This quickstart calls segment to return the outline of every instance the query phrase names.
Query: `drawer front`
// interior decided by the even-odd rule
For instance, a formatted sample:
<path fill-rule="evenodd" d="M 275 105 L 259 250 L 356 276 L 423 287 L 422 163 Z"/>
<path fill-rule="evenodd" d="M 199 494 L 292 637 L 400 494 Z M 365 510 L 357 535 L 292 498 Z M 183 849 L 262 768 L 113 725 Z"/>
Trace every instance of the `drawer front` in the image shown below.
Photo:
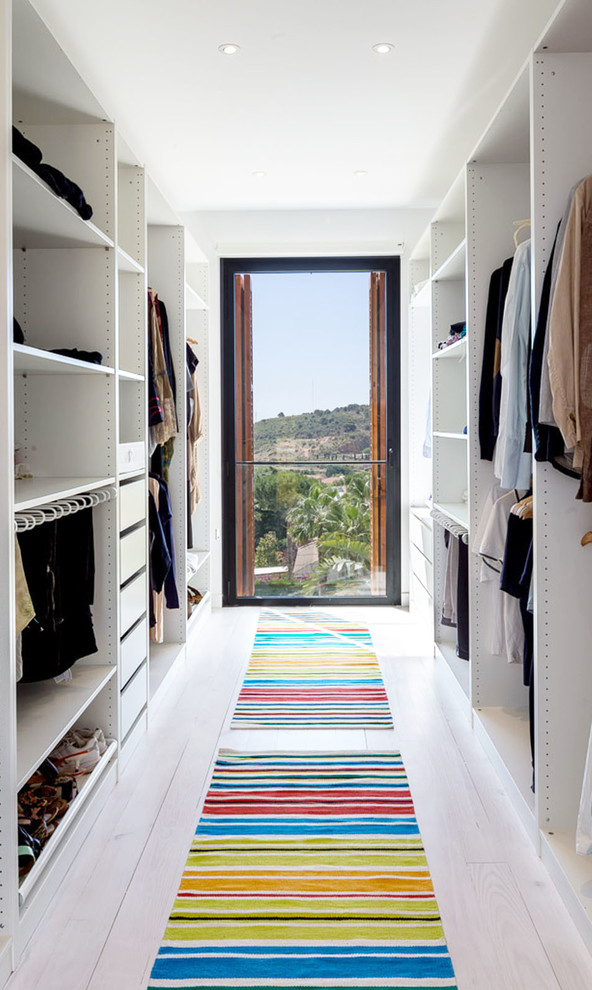
<path fill-rule="evenodd" d="M 411 576 L 410 595 L 412 608 L 426 613 L 432 619 L 432 599 L 427 590 L 414 573 Z"/>
<path fill-rule="evenodd" d="M 430 562 L 433 561 L 433 540 L 432 521 L 431 519 L 424 521 L 411 513 L 410 516 L 410 538 L 411 544 L 417 547 Z"/>
<path fill-rule="evenodd" d="M 147 654 L 147 621 L 145 617 L 126 637 L 121 643 L 120 650 L 120 658 L 121 684 L 126 685 L 138 668 L 146 658 Z"/>
<path fill-rule="evenodd" d="M 147 502 L 146 485 L 144 480 L 143 480 L 120 486 L 120 529 L 123 530 L 146 518 L 146 508 Z"/>
<path fill-rule="evenodd" d="M 142 442 L 132 442 L 128 443 L 120 443 L 118 446 L 118 465 L 119 471 L 123 473 L 143 469 L 145 465 L 145 444 Z"/>
<path fill-rule="evenodd" d="M 146 574 L 142 573 L 135 578 L 124 588 L 120 591 L 120 613 L 121 623 L 120 628 L 122 637 L 135 622 L 146 612 L 147 604 Z"/>
<path fill-rule="evenodd" d="M 123 739 L 130 729 L 147 702 L 147 685 L 146 668 L 143 664 L 128 684 L 121 693 L 121 735 Z"/>
<path fill-rule="evenodd" d="M 427 591 L 431 593 L 433 585 L 433 570 L 432 565 L 416 547 L 412 544 L 411 549 L 411 570 L 417 577 Z"/>
<path fill-rule="evenodd" d="M 122 537 L 120 541 L 120 580 L 122 584 L 124 583 L 143 567 L 147 564 L 146 526 L 141 526 L 140 528 L 129 533 Z"/>

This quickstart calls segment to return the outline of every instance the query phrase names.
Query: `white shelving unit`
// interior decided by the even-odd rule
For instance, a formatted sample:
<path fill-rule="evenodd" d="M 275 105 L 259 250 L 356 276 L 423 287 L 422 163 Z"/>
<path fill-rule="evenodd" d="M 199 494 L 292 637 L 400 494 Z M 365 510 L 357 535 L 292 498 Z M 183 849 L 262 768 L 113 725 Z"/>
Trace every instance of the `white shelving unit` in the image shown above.
<path fill-rule="evenodd" d="M 541 288 L 556 230 L 572 186 L 592 171 L 592 130 L 580 125 L 592 79 L 592 8 L 583 0 L 571 0 L 561 5 L 469 159 L 466 166 L 412 256 L 412 289 L 422 281 L 422 268 L 429 257 L 432 342 L 443 339 L 447 321 L 467 318 L 467 340 L 431 355 L 413 372 L 418 380 L 431 364 L 433 385 L 433 506 L 474 536 L 494 480 L 492 462 L 481 459 L 479 441 L 479 397 L 486 311 L 490 277 L 514 251 L 514 221 L 530 218 L 532 239 L 532 326 L 536 325 Z M 436 624 L 436 654 L 461 688 L 473 725 L 583 936 L 592 949 L 592 859 L 575 854 L 576 822 L 592 716 L 592 677 L 590 659 L 592 616 L 588 601 L 591 561 L 579 539 L 590 527 L 590 508 L 575 499 L 577 484 L 546 463 L 533 462 L 534 514 L 535 670 L 535 773 L 534 790 L 528 714 L 528 691 L 522 681 L 522 667 L 491 653 L 494 615 L 492 582 L 480 583 L 480 560 L 471 552 L 469 568 L 470 662 L 460 665 L 447 629 L 437 629 L 444 576 L 440 527 L 434 526 L 433 592 Z M 426 288 L 411 294 L 411 313 L 418 313 Z M 467 489 L 468 502 L 460 496 Z"/>
<path fill-rule="evenodd" d="M 177 656 L 185 654 L 189 628 L 185 606 L 186 582 L 185 334 L 198 338 L 204 427 L 201 500 L 193 521 L 200 562 L 193 577 L 204 597 L 191 616 L 191 631 L 209 608 L 209 528 L 207 464 L 208 274 L 204 259 L 176 217 L 169 222 L 178 251 L 169 258 L 167 232 L 148 230 L 145 170 L 83 80 L 69 62 L 29 0 L 13 0 L 2 7 L 3 66 L 13 74 L 1 77 L 3 133 L 9 136 L 12 123 L 43 151 L 43 159 L 79 183 L 94 214 L 87 222 L 3 144 L 0 225 L 0 254 L 5 275 L 0 291 L 5 349 L 0 371 L 5 404 L 0 439 L 4 483 L 0 487 L 0 578 L 5 606 L 0 625 L 1 652 L 7 662 L 0 666 L 0 986 L 4 984 L 88 834 L 102 805 L 147 725 L 149 706 Z M 16 684 L 15 652 L 14 514 L 107 486 L 114 497 L 92 510 L 95 539 L 95 595 L 92 616 L 98 652 L 75 662 L 70 682 L 42 681 Z M 152 252 L 151 276 L 164 275 L 159 289 L 173 315 L 180 432 L 173 466 L 177 563 L 182 608 L 167 623 L 169 643 L 163 644 L 157 663 L 149 652 L 148 587 L 147 302 L 148 248 L 161 240 L 164 253 L 156 263 Z M 100 726 L 112 742 L 48 841 L 33 868 L 19 883 L 17 848 L 17 793 L 71 727 Z M 53 348 L 100 352 L 100 364 L 53 353 Z M 28 477 L 12 480 L 15 445 Z M 25 343 L 13 343 L 12 314 L 23 329 Z"/>

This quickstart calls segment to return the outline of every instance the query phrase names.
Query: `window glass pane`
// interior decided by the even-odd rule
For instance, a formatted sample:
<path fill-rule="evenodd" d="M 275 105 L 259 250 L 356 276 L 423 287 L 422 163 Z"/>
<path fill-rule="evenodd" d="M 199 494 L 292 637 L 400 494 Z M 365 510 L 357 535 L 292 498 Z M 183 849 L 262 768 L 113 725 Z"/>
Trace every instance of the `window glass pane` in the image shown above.
<path fill-rule="evenodd" d="M 340 597 L 384 595 L 386 559 L 377 550 L 383 544 L 386 496 L 383 467 L 368 468 L 347 463 L 326 466 L 237 466 L 237 515 L 252 497 L 254 528 L 250 535 L 244 528 L 245 541 L 251 545 L 237 555 L 237 587 L 247 589 L 238 595 L 264 597 Z"/>

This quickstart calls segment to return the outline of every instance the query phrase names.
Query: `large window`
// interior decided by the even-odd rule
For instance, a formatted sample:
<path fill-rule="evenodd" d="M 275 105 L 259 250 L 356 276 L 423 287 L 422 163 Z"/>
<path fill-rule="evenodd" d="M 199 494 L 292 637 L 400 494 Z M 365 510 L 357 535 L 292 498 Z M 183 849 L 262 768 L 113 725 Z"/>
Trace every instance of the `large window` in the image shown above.
<path fill-rule="evenodd" d="M 397 603 L 400 594 L 399 463 L 399 259 L 370 259 L 236 260 L 223 262 L 224 528 L 225 602 L 337 601 Z"/>

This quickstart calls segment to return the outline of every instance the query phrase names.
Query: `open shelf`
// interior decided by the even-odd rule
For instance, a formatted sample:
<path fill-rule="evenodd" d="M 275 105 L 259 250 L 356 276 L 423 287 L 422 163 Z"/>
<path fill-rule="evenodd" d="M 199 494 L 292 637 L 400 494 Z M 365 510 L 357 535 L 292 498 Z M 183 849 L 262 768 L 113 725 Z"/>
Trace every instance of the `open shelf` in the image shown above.
<path fill-rule="evenodd" d="M 23 374 L 92 374 L 114 375 L 113 368 L 53 353 L 52 352 L 22 344 L 13 344 L 13 367 L 16 372 Z"/>
<path fill-rule="evenodd" d="M 570 911 L 590 951 L 592 951 L 592 934 L 590 928 L 592 917 L 592 856 L 577 855 L 575 830 L 555 830 L 541 830 L 541 857 L 563 898 L 569 903 Z"/>
<path fill-rule="evenodd" d="M 188 638 L 192 629 L 197 623 L 209 605 L 211 597 L 211 592 L 206 592 L 203 596 L 202 600 L 199 603 L 193 610 L 187 622 L 187 630 Z"/>
<path fill-rule="evenodd" d="M 208 310 L 210 305 L 200 296 L 198 292 L 187 283 L 185 285 L 185 303 L 186 309 L 197 310 Z"/>
<path fill-rule="evenodd" d="M 117 267 L 120 272 L 124 272 L 138 274 L 144 274 L 144 267 L 131 256 L 122 248 L 118 245 L 117 252 Z"/>
<path fill-rule="evenodd" d="M 14 248 L 114 247 L 113 241 L 90 221 L 84 221 L 65 200 L 58 198 L 38 176 L 13 154 L 13 182 Z"/>
<path fill-rule="evenodd" d="M 435 646 L 435 651 L 447 665 L 467 699 L 469 698 L 469 689 L 470 665 L 468 661 L 460 659 L 456 653 L 456 648 L 453 643 L 442 641 L 436 641 Z"/>
<path fill-rule="evenodd" d="M 478 735 L 502 779 L 525 826 L 530 829 L 534 828 L 534 794 L 531 788 L 532 780 L 532 763 L 530 746 L 528 708 L 517 708 L 488 707 L 474 709 L 474 725 Z"/>
<path fill-rule="evenodd" d="M 443 281 L 458 281 L 465 278 L 466 260 L 466 239 L 464 239 L 454 250 L 444 262 L 432 276 L 432 282 Z"/>
<path fill-rule="evenodd" d="M 462 339 L 448 346 L 433 352 L 432 357 L 434 359 L 443 359 L 455 357 L 460 360 L 466 358 L 467 348 L 467 339 L 466 335 Z"/>
<path fill-rule="evenodd" d="M 449 517 L 453 521 L 466 528 L 469 526 L 469 512 L 468 503 L 463 502 L 459 503 L 442 503 L 438 502 L 433 504 L 433 508 L 438 510 Z"/>
<path fill-rule="evenodd" d="M 432 435 L 437 438 L 452 439 L 457 439 L 466 441 L 468 439 L 468 435 L 469 434 L 465 433 L 435 431 L 434 431 Z"/>
<path fill-rule="evenodd" d="M 144 382 L 145 376 L 141 374 L 133 372 L 126 371 L 119 369 L 118 374 L 120 381 Z"/>
<path fill-rule="evenodd" d="M 60 741 L 116 673 L 116 666 L 101 664 L 84 666 L 79 663 L 72 667 L 72 682 L 56 684 L 53 680 L 17 685 L 17 762 L 18 790 L 23 786 L 45 758 Z"/>
<path fill-rule="evenodd" d="M 424 308 L 430 306 L 431 300 L 431 286 L 430 281 L 428 278 L 420 289 L 411 297 L 410 304 L 411 308 Z"/>
<path fill-rule="evenodd" d="M 61 498 L 65 498 L 110 485 L 115 483 L 115 477 L 37 477 L 15 481 L 15 497 L 14 508 L 15 512 L 52 502 Z"/>
<path fill-rule="evenodd" d="M 210 555 L 210 551 L 202 551 L 190 550 L 191 555 L 198 558 L 197 566 L 188 573 L 188 584 L 192 579 L 199 571 L 209 558 L 211 554 Z"/>
<path fill-rule="evenodd" d="M 149 653 L 149 696 L 151 701 L 162 686 L 167 676 L 177 661 L 185 655 L 186 643 L 156 643 L 150 642 Z"/>
<path fill-rule="evenodd" d="M 19 900 L 22 905 L 36 885 L 51 859 L 68 836 L 69 831 L 73 823 L 90 799 L 94 791 L 115 757 L 117 750 L 117 742 L 112 740 L 97 765 L 91 773 L 76 777 L 79 790 L 77 795 L 59 823 L 55 831 L 45 844 L 39 857 L 19 886 Z"/>

